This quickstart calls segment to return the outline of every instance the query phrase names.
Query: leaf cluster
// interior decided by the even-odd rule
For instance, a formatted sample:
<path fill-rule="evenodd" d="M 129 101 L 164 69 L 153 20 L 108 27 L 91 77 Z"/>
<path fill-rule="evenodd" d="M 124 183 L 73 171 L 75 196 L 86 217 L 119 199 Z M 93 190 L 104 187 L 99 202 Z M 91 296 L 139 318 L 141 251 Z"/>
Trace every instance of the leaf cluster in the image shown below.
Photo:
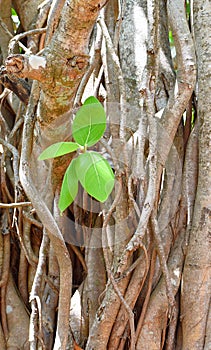
<path fill-rule="evenodd" d="M 91 96 L 86 99 L 83 105 L 77 112 L 72 125 L 72 135 L 75 141 L 76 142 L 60 142 L 52 145 L 45 149 L 40 155 L 38 159 L 43 160 L 58 157 L 78 150 L 82 151 L 79 155 L 71 161 L 64 175 L 61 190 L 59 202 L 59 208 L 62 213 L 74 200 L 78 191 L 78 183 L 79 181 L 87 193 L 102 203 L 107 199 L 113 188 L 114 184 L 114 174 L 108 162 L 98 153 L 94 151 L 87 151 L 87 147 L 92 146 L 98 142 L 105 132 L 106 126 L 106 117 L 105 112 L 100 102 L 95 97 Z"/>

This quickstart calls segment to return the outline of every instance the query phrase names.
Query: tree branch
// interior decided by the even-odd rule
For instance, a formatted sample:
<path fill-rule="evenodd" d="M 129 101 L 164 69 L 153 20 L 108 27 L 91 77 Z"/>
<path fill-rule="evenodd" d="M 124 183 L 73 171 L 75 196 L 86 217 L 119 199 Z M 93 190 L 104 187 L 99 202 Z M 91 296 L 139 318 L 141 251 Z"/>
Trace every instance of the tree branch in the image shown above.
<path fill-rule="evenodd" d="M 72 267 L 68 252 L 62 235 L 51 213 L 37 191 L 32 181 L 30 171 L 30 160 L 33 140 L 34 116 L 37 102 L 39 98 L 39 87 L 34 83 L 25 119 L 23 135 L 22 152 L 21 156 L 20 177 L 23 187 L 26 193 L 31 200 L 36 210 L 38 215 L 47 231 L 57 257 L 60 270 L 60 294 L 58 312 L 58 320 L 54 350 L 59 349 L 64 350 L 66 346 L 68 337 L 70 303 L 72 279 Z"/>
<path fill-rule="evenodd" d="M 162 158 L 160 160 L 164 165 L 166 160 L 183 113 L 188 104 L 189 99 L 190 99 L 195 86 L 196 76 L 196 60 L 193 42 L 187 23 L 185 9 L 183 0 L 176 1 L 172 0 L 168 0 L 167 4 L 169 23 L 172 30 L 175 43 L 177 62 L 178 69 L 177 71 L 175 87 L 169 98 L 166 108 L 164 110 L 161 120 L 161 126 L 164 130 L 160 134 L 158 141 L 158 151 Z"/>
<path fill-rule="evenodd" d="M 17 76 L 20 78 L 27 78 L 40 81 L 45 81 L 46 79 L 46 58 L 44 57 L 39 56 L 35 55 L 27 55 L 15 54 L 17 55 L 12 55 L 7 58 L 5 62 L 6 70 L 8 74 L 12 74 Z"/>
<path fill-rule="evenodd" d="M 20 55 L 16 55 L 8 57 L 6 64 L 7 73 L 12 73 L 19 77 L 34 79 L 42 82 L 42 97 L 40 101 L 40 109 L 41 119 L 47 123 L 51 122 L 68 111 L 72 106 L 74 96 L 81 79 L 88 67 L 88 48 L 90 36 L 100 10 L 107 1 L 93 0 L 86 1 L 82 0 L 75 0 L 73 5 L 66 1 L 63 7 L 60 20 L 56 29 L 53 27 L 53 32 L 48 35 L 53 35 L 46 48 L 43 57 Z"/>
<path fill-rule="evenodd" d="M 28 104 L 29 97 L 30 93 L 30 85 L 23 79 L 19 78 L 12 74 L 8 74 L 4 66 L 3 65 L 0 69 L 0 81 L 2 85 L 15 93 L 24 104 Z"/>

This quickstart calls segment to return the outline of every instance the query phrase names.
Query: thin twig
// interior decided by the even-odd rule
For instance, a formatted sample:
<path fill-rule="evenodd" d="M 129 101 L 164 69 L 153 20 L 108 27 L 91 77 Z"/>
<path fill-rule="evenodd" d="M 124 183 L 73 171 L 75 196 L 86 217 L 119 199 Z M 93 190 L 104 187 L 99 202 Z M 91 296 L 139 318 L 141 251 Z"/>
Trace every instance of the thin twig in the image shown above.
<path fill-rule="evenodd" d="M 125 142 L 125 134 L 126 118 L 127 114 L 126 105 L 126 92 L 124 80 L 119 60 L 119 58 L 116 53 L 111 38 L 104 20 L 102 17 L 99 17 L 98 22 L 99 23 L 103 33 L 103 35 L 105 38 L 107 48 L 109 53 L 111 57 L 115 68 L 117 72 L 117 78 L 119 83 L 120 95 L 120 106 L 121 110 L 120 129 L 120 139 L 123 145 Z"/>
<path fill-rule="evenodd" d="M 40 297 L 37 295 L 35 295 L 34 298 L 36 301 L 39 317 L 39 341 L 41 341 L 43 348 L 43 350 L 45 350 L 45 347 L 43 339 L 43 331 L 42 314 L 42 307 Z"/>
<path fill-rule="evenodd" d="M 13 34 L 9 31 L 6 25 L 0 16 L 0 25 L 7 34 L 9 37 L 13 38 Z M 27 52 L 29 51 L 27 47 L 26 47 L 20 42 L 18 42 L 19 46 L 26 52 Z"/>
<path fill-rule="evenodd" d="M 0 144 L 1 144 L 9 150 L 13 155 L 13 165 L 14 173 L 15 187 L 15 191 L 16 191 L 18 186 L 19 180 L 19 154 L 17 149 L 12 145 L 6 141 L 4 139 L 0 138 Z M 17 199 L 17 194 L 16 197 L 15 199 Z"/>
<path fill-rule="evenodd" d="M 12 153 L 13 157 L 13 162 L 14 180 L 14 186 L 15 198 L 15 202 L 17 202 L 18 198 L 19 177 L 19 154 L 17 149 L 12 145 L 4 140 L 0 138 L 0 143 L 4 146 Z M 13 217 L 13 221 L 15 218 L 16 210 L 16 206 L 14 212 Z"/>
<path fill-rule="evenodd" d="M 1 104 L 2 106 L 2 101 L 7 98 L 7 97 L 10 93 L 10 90 L 6 88 L 5 88 L 1 94 L 0 95 Z"/>
<path fill-rule="evenodd" d="M 28 206 L 30 206 L 33 204 L 30 202 L 20 202 L 18 203 L 0 203 L 0 208 L 4 208 L 7 209 L 12 208 L 16 208 Z"/>
<path fill-rule="evenodd" d="M 120 197 L 122 193 L 122 178 L 119 176 L 117 180 L 118 180 L 119 186 L 118 191 L 112 204 L 109 209 L 109 210 L 104 219 L 103 227 L 105 228 L 108 224 L 111 217 L 112 213 L 115 209 L 118 203 L 119 203 Z"/>
<path fill-rule="evenodd" d="M 135 332 L 134 315 L 134 314 L 130 307 L 126 302 L 122 295 L 114 278 L 111 272 L 109 275 L 109 277 L 110 279 L 115 291 L 125 308 L 128 314 L 129 321 L 131 333 L 131 339 L 130 350 L 135 350 L 135 344 L 136 340 Z"/>
<path fill-rule="evenodd" d="M 119 0 L 118 1 L 119 12 L 118 17 L 116 23 L 114 35 L 114 47 L 116 52 L 117 52 L 119 40 L 121 29 L 121 27 L 124 15 L 126 3 L 126 0 L 123 0 L 121 5 L 121 1 Z"/>
<path fill-rule="evenodd" d="M 132 269 L 136 266 L 136 267 L 132 275 L 124 297 L 125 300 L 132 310 L 134 308 L 138 297 L 140 294 L 145 283 L 149 268 L 149 260 L 147 250 L 143 244 L 142 247 L 145 257 L 145 264 L 144 263 L 143 255 L 140 251 L 140 257 L 125 271 L 122 274 L 119 278 L 115 278 L 115 281 L 118 282 L 123 278 L 130 273 Z M 111 333 L 109 342 L 115 347 L 113 348 L 119 348 L 123 349 L 126 339 L 124 336 L 126 329 L 127 331 L 127 327 L 128 319 L 126 314 L 125 316 L 124 306 L 121 306 L 116 319 Z M 117 331 L 121 340 L 119 343 L 119 339 L 116 338 L 116 333 Z M 143 264 L 145 265 L 144 271 L 143 275 Z"/>
<path fill-rule="evenodd" d="M 8 53 L 9 55 L 14 53 L 14 49 L 16 44 L 18 43 L 20 46 L 20 40 L 27 36 L 37 35 L 42 34 L 46 32 L 46 28 L 38 28 L 40 29 L 35 29 L 27 31 L 23 33 L 18 34 L 11 39 L 9 45 Z M 30 53 L 30 49 L 26 48 L 24 48 L 24 51 Z"/>
<path fill-rule="evenodd" d="M 138 215 L 139 219 L 141 215 L 140 210 L 134 198 L 132 191 L 132 180 L 133 178 L 132 173 L 129 177 L 128 182 L 128 190 L 129 198 L 133 205 L 137 215 Z"/>
<path fill-rule="evenodd" d="M 18 289 L 20 293 L 22 299 L 24 303 L 24 304 L 28 306 L 29 302 L 28 280 L 28 271 L 29 265 L 26 257 L 24 252 L 22 248 L 20 250 L 20 254 L 18 272 Z M 21 216 L 20 221 L 22 218 Z"/>
<path fill-rule="evenodd" d="M 77 247 L 72 244 L 70 244 L 70 246 L 73 251 L 77 257 L 81 264 L 84 270 L 85 274 L 89 273 L 88 272 L 87 266 L 84 258 L 81 252 Z"/>
<path fill-rule="evenodd" d="M 14 222 L 17 234 L 21 247 L 22 248 L 25 255 L 29 264 L 34 267 L 36 267 L 37 261 L 38 259 L 35 260 L 34 255 L 34 253 L 32 257 L 31 255 L 28 251 L 28 249 L 27 249 L 24 241 L 23 238 L 22 228 L 18 226 L 17 219 L 18 218 L 14 217 Z"/>
<path fill-rule="evenodd" d="M 112 148 L 105 139 L 103 139 L 103 138 L 99 141 L 106 150 L 108 154 L 109 154 L 111 158 L 113 163 L 113 167 L 114 169 L 118 169 L 118 166 L 116 157 L 114 155 L 114 150 Z"/>
<path fill-rule="evenodd" d="M 155 239 L 157 253 L 159 257 L 161 269 L 165 280 L 167 297 L 168 299 L 169 305 L 172 309 L 175 305 L 175 300 L 171 282 L 171 280 L 169 272 L 167 265 L 164 249 L 159 230 L 157 219 L 156 219 L 154 211 L 153 210 L 151 217 L 151 222 L 153 231 L 154 241 Z"/>
<path fill-rule="evenodd" d="M 32 224 L 40 229 L 44 228 L 43 227 L 42 223 L 37 220 L 33 217 L 30 216 L 30 213 L 29 213 L 25 211 L 23 211 L 23 215 L 24 219 L 28 221 Z"/>
<path fill-rule="evenodd" d="M 13 201 L 14 199 L 11 195 L 9 189 L 8 189 L 5 177 L 5 174 L 3 166 L 3 162 L 2 162 L 1 163 L 1 186 L 2 192 L 6 195 L 4 196 L 10 200 L 8 201 Z M 2 160 L 1 158 L 1 162 Z M 11 182 L 12 184 L 12 181 Z"/>
<path fill-rule="evenodd" d="M 166 343 L 166 350 L 171 350 L 174 348 L 175 340 L 175 333 L 177 328 L 177 324 L 179 312 L 179 298 L 177 294 L 175 308 L 173 309 L 171 317 L 168 328 L 168 333 Z"/>
<path fill-rule="evenodd" d="M 31 241 L 31 222 L 27 221 L 23 215 L 23 210 L 21 209 L 19 209 L 19 222 L 22 223 L 22 227 L 20 224 L 19 226 L 21 229 L 21 234 L 20 234 L 23 239 L 24 245 L 27 251 L 29 258 L 30 256 L 30 261 L 31 261 L 37 265 L 38 261 L 37 255 L 34 252 Z"/>
<path fill-rule="evenodd" d="M 46 257 L 47 251 L 49 247 L 49 239 L 45 230 L 44 229 L 43 236 L 43 237 L 40 248 L 39 257 L 38 263 L 30 295 L 30 300 L 32 308 L 32 311 L 30 319 L 30 341 L 34 344 L 36 344 L 37 340 L 36 339 L 36 324 L 39 319 L 39 325 L 40 325 L 42 315 L 41 311 L 39 307 L 39 300 L 38 298 L 43 276 L 45 272 L 45 267 Z M 39 327 L 40 335 L 42 338 L 42 325 L 41 323 L 41 327 Z M 37 308 L 39 312 L 37 315 Z"/>
<path fill-rule="evenodd" d="M 117 281 L 122 280 L 120 279 L 127 277 L 139 264 L 141 260 L 142 262 L 143 258 L 142 256 L 139 256 L 135 262 L 126 270 L 125 270 L 121 276 L 115 279 Z M 145 256 L 146 262 L 146 274 L 148 271 L 149 264 L 147 250 L 145 246 L 141 244 L 140 247 L 143 251 Z M 144 280 L 146 279 L 144 278 L 143 278 Z"/>
<path fill-rule="evenodd" d="M 158 149 L 161 156 L 160 163 L 165 164 L 167 158 L 170 150 L 183 113 L 192 95 L 196 80 L 196 56 L 193 39 L 187 23 L 185 9 L 183 0 L 173 1 L 167 0 L 167 7 L 168 21 L 174 36 L 174 43 L 176 51 L 177 61 L 177 69 L 175 87 L 171 90 L 168 102 L 163 112 L 161 119 L 161 125 L 166 134 L 164 138 L 161 132 L 158 142 Z M 178 92 L 175 93 L 176 88 Z"/>
<path fill-rule="evenodd" d="M 152 284 L 155 268 L 156 258 L 157 254 L 155 248 L 152 253 L 151 265 L 149 277 L 148 288 L 147 292 L 142 309 L 141 315 L 140 315 L 138 323 L 136 330 L 136 341 L 138 338 L 142 328 L 145 316 L 151 293 L 152 288 Z"/>
<path fill-rule="evenodd" d="M 100 9 L 104 8 L 107 4 L 108 4 L 109 0 L 106 0 L 104 4 L 103 3 Z"/>
<path fill-rule="evenodd" d="M 107 227 L 111 218 L 111 216 L 116 207 L 119 202 L 122 192 L 122 178 L 120 177 L 118 177 L 118 181 L 119 185 L 118 190 L 116 194 L 113 202 L 111 205 L 107 214 L 103 211 L 104 219 L 102 230 L 102 238 L 103 252 L 105 261 L 106 269 L 108 273 L 111 269 L 112 262 L 110 257 L 108 251 L 109 244 L 107 234 Z"/>
<path fill-rule="evenodd" d="M 95 78 L 93 90 L 94 92 L 94 96 L 98 96 L 99 94 L 99 90 L 103 75 L 104 71 L 104 67 L 105 66 L 101 65 L 98 76 Z"/>
<path fill-rule="evenodd" d="M 16 117 L 17 122 L 15 124 L 8 137 L 8 141 L 11 142 L 11 141 L 14 137 L 17 132 L 23 124 L 24 123 L 24 119 L 25 118 L 21 117 L 17 120 L 17 114 Z M 20 100 L 20 105 L 22 105 L 22 103 Z"/>
<path fill-rule="evenodd" d="M 26 105 L 28 104 L 31 87 L 27 81 L 21 78 L 17 77 L 13 74 L 9 74 L 7 70 L 3 65 L 0 70 L 0 81 L 3 86 L 16 94 L 20 100 L 21 101 Z M 18 110 L 16 114 L 18 118 Z M 11 55 L 10 58 L 11 60 Z"/>
<path fill-rule="evenodd" d="M 9 280 L 10 262 L 10 235 L 8 229 L 7 231 L 8 224 L 7 213 L 3 218 L 3 222 L 5 230 L 5 234 L 3 236 L 3 254 L 4 260 L 3 258 L 2 274 L 0 284 L 1 282 L 1 293 L 0 291 L 1 299 L 1 321 L 3 332 L 6 340 L 7 338 L 8 340 L 9 332 L 9 331 L 7 323 L 6 306 L 6 302 L 7 286 Z"/>

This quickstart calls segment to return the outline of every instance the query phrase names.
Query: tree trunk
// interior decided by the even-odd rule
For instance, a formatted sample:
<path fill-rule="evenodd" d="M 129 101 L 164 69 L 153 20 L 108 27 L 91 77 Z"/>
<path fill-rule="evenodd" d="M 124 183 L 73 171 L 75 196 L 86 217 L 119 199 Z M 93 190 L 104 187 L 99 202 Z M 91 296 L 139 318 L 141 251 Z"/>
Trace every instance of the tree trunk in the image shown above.
<path fill-rule="evenodd" d="M 0 150 L 1 154 L 0 219 L 0 270 L 1 278 L 0 349 L 5 350 L 23 349 L 68 350 L 76 349 L 97 350 L 149 350 L 174 350 L 211 349 L 210 297 L 211 283 L 210 260 L 210 205 L 211 201 L 210 166 L 210 120 L 211 106 L 209 97 L 211 34 L 209 18 L 210 6 L 208 1 L 138 0 L 127 1 L 109 0 L 52 0 L 8 1 L 4 4 L 0 1 L 0 48 L 2 66 L 0 72 Z M 68 166 L 81 150 L 50 160 L 38 161 L 40 153 L 55 142 L 73 141 L 72 125 L 75 115 L 85 99 L 92 94 L 101 102 L 106 112 L 107 129 L 101 140 L 91 148 L 109 161 L 115 176 L 114 190 L 103 204 L 89 195 L 80 184 L 76 198 L 61 217 L 58 206 L 64 174 Z"/>
<path fill-rule="evenodd" d="M 184 270 L 181 304 L 182 319 L 183 345 L 183 350 L 194 349 L 209 349 L 211 345 L 210 328 L 211 269 L 210 264 L 211 259 L 210 246 L 210 230 L 211 176 L 210 163 L 211 159 L 210 152 L 210 118 L 211 108 L 208 91 L 209 87 L 206 82 L 210 80 L 211 68 L 208 58 L 211 52 L 210 46 L 211 38 L 210 32 L 205 31 L 203 35 L 202 27 L 206 28 L 209 24 L 210 5 L 195 0 L 193 10 L 194 16 L 193 20 L 194 36 L 198 61 L 198 74 L 197 105 L 199 128 L 199 153 L 197 190 L 194 208 L 191 219 L 191 227 Z"/>

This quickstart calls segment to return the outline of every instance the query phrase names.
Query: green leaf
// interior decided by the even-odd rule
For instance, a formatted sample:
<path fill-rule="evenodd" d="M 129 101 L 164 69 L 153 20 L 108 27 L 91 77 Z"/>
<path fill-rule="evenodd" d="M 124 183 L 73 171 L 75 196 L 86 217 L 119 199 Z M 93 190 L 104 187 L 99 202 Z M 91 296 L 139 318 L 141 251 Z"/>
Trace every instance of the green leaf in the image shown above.
<path fill-rule="evenodd" d="M 83 146 L 91 146 L 98 142 L 104 133 L 106 126 L 106 117 L 104 109 L 99 101 L 93 96 L 91 96 L 85 100 L 83 105 L 78 111 L 73 122 L 72 129 L 73 136 L 76 142 Z"/>
<path fill-rule="evenodd" d="M 89 96 L 84 102 L 83 105 L 92 104 L 97 103 L 101 105 L 101 104 L 97 98 L 93 96 Z"/>
<path fill-rule="evenodd" d="M 14 8 L 11 8 L 11 13 L 13 16 L 17 16 L 17 14 Z"/>
<path fill-rule="evenodd" d="M 79 147 L 80 146 L 76 143 L 72 142 L 60 142 L 52 145 L 45 149 L 40 155 L 38 159 L 41 160 L 43 160 L 58 157 L 63 155 L 74 151 L 78 149 Z"/>
<path fill-rule="evenodd" d="M 90 151 L 92 152 L 87 152 L 80 155 L 76 160 L 76 169 L 77 177 L 86 191 L 93 197 L 103 203 L 108 197 L 112 190 L 114 186 L 114 175 L 112 170 L 108 162 L 100 155 L 96 152 Z"/>
<path fill-rule="evenodd" d="M 14 8 L 11 8 L 11 16 L 13 24 L 13 27 L 16 34 L 16 32 L 20 24 L 20 21 L 18 16 Z"/>
<path fill-rule="evenodd" d="M 77 194 L 78 190 L 78 181 L 77 176 L 75 170 L 76 159 L 73 159 L 67 169 L 64 176 L 62 184 L 60 196 L 58 206 L 61 212 L 63 212 L 74 200 Z"/>

